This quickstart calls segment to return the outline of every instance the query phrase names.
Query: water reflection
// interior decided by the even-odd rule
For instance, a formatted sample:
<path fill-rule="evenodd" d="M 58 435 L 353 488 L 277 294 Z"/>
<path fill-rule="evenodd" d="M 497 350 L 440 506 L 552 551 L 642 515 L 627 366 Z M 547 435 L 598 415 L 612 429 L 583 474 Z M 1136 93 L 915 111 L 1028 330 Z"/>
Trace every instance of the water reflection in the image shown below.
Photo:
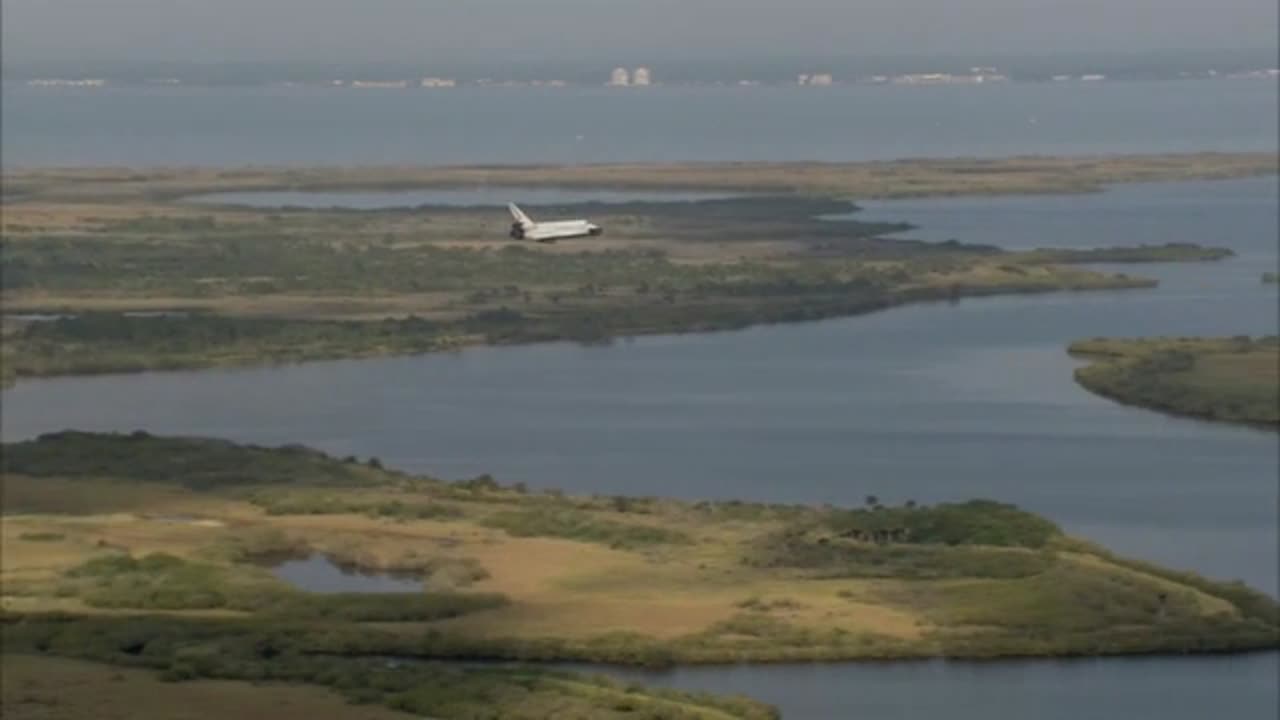
<path fill-rule="evenodd" d="M 291 559 L 273 564 L 272 571 L 275 576 L 301 590 L 316 593 L 423 593 L 423 579 L 410 574 L 392 573 L 367 570 L 339 564 L 321 554 L 313 554 L 307 557 Z"/>
<path fill-rule="evenodd" d="M 972 663 L 935 661 L 924 662 L 682 668 L 669 671 L 649 671 L 591 666 L 570 667 L 634 682 L 690 690 L 751 696 L 780 707 L 786 720 L 834 720 L 844 718 L 872 718 L 876 720 L 915 720 L 934 716 L 964 720 L 1135 720 L 1141 718 L 1187 720 L 1220 717 L 1236 720 L 1275 720 L 1280 704 L 1276 678 L 1280 668 L 1280 655 L 1275 652 L 1231 657 L 1137 658 Z"/>

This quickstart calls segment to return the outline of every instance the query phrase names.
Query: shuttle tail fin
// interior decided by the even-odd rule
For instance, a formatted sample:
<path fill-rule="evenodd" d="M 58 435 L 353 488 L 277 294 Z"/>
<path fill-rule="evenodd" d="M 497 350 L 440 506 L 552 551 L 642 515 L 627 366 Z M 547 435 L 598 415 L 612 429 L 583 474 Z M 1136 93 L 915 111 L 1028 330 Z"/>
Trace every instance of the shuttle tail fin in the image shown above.
<path fill-rule="evenodd" d="M 527 228 L 533 226 L 534 222 L 514 203 L 509 203 L 508 206 L 510 212 L 514 220 L 520 225 Z"/>

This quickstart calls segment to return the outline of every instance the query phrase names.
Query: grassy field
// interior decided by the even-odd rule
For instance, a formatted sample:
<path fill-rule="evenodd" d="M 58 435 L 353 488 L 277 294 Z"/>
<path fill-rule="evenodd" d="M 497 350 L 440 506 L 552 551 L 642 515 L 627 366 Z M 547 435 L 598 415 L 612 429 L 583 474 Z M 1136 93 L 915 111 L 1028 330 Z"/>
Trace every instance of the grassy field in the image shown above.
<path fill-rule="evenodd" d="M 3 205 L 3 379 L 7 384 L 24 377 L 193 368 L 434 352 L 474 345 L 564 340 L 602 343 L 621 336 L 737 329 L 754 324 L 803 321 L 870 312 L 908 302 L 947 301 L 994 294 L 1151 287 L 1152 281 L 1071 266 L 1084 262 L 1207 261 L 1230 252 L 1191 244 L 1014 253 L 978 244 L 918 242 L 901 236 L 910 227 L 896 223 L 821 220 L 857 208 L 831 195 L 1089 189 L 1102 182 L 1161 178 L 1238 176 L 1268 171 L 1264 156 L 1200 155 L 1100 160 L 1023 160 L 824 166 L 757 166 L 317 171 L 31 171 L 5 179 L 24 193 Z M 547 214 L 587 214 L 609 229 L 604 236 L 540 247 L 508 241 L 506 213 L 499 209 L 444 207 L 380 211 L 264 210 L 191 204 L 180 199 L 190 192 L 279 188 L 436 186 L 472 182 L 491 173 L 493 182 L 533 182 L 601 187 L 742 187 L 790 194 L 681 203 L 636 203 L 543 208 Z M 41 314 L 66 317 L 48 322 L 23 317 Z"/>
<path fill-rule="evenodd" d="M 141 613 L 166 637 L 154 666 L 163 670 L 214 635 L 251 639 L 280 632 L 281 654 L 354 659 L 389 655 L 427 659 L 573 660 L 644 664 L 936 657 L 986 657 L 1216 651 L 1278 646 L 1276 602 L 1253 590 L 1124 560 L 1066 535 L 1045 519 L 990 501 L 845 509 L 739 503 L 687 503 L 652 498 L 572 497 L 505 487 L 486 477 L 450 483 L 381 469 L 369 461 L 330 459 L 298 448 L 250 449 L 216 441 L 67 433 L 5 447 L 2 599 L 13 643 L 78 648 L 85 638 L 120 632 Z M 258 559 L 315 554 L 368 570 L 415 572 L 423 578 L 425 593 L 312 595 L 278 581 Z M 73 656 L 120 660 L 119 651 L 96 645 Z M 238 644 L 219 652 L 237 658 Z"/>
<path fill-rule="evenodd" d="M 1188 154 L 1081 157 L 1025 157 L 1002 159 L 908 160 L 854 163 L 709 163 L 687 164 L 417 168 L 395 167 L 378 168 L 316 169 L 166 170 L 92 169 L 24 170 L 4 174 L 5 194 L 36 200 L 167 200 L 195 194 L 252 190 L 384 190 L 477 185 L 588 187 L 623 189 L 713 189 L 772 193 L 783 192 L 873 198 L 1094 191 L 1113 183 L 1229 178 L 1273 174 L 1278 170 L 1275 153 L 1200 153 Z"/>
<path fill-rule="evenodd" d="M 1096 361 L 1076 371 L 1076 379 L 1089 390 L 1119 402 L 1197 418 L 1262 426 L 1280 429 L 1280 342 L 1274 336 L 1263 338 L 1163 338 L 1138 340 L 1102 339 L 1079 341 L 1070 345 L 1070 353 Z"/>

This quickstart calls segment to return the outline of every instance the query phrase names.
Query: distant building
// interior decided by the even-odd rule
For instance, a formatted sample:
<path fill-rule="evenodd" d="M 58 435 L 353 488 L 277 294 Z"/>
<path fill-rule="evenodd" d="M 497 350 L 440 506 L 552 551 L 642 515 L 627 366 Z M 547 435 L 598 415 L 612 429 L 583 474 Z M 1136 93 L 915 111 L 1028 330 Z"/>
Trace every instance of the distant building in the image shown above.
<path fill-rule="evenodd" d="M 408 87 L 409 83 L 405 80 L 393 80 L 389 81 L 375 80 L 358 80 L 350 82 L 350 87 L 359 88 L 403 89 Z"/>
<path fill-rule="evenodd" d="M 424 88 L 452 88 L 457 86 L 456 80 L 450 78 L 428 77 L 424 77 L 420 82 L 420 86 Z"/>
<path fill-rule="evenodd" d="M 628 71 L 626 68 L 618 67 L 613 70 L 608 85 L 613 86 L 630 86 L 630 76 Z"/>
<path fill-rule="evenodd" d="M 632 84 L 636 86 L 649 86 L 651 83 L 651 73 L 648 67 L 639 67 L 634 70 L 632 78 Z"/>
<path fill-rule="evenodd" d="M 951 75 L 943 73 L 914 73 L 894 77 L 892 81 L 897 84 L 909 84 L 913 85 L 926 84 L 944 84 L 951 83 L 955 77 Z"/>
<path fill-rule="evenodd" d="M 966 85 L 981 84 L 993 82 L 1007 82 L 1009 77 L 999 74 L 979 74 L 973 73 L 967 74 L 935 73 L 918 73 L 895 76 L 891 79 L 891 83 L 913 85 Z M 990 70 L 994 68 L 974 68 L 984 70 Z"/>
<path fill-rule="evenodd" d="M 1241 78 L 1250 79 L 1271 79 L 1280 78 L 1280 69 L 1272 68 L 1254 70 L 1228 75 L 1227 77 L 1237 79 Z"/>
<path fill-rule="evenodd" d="M 103 79 L 73 79 L 51 78 L 49 79 L 32 79 L 27 82 L 27 86 L 48 87 L 90 87 L 97 88 L 104 87 L 107 82 Z"/>
<path fill-rule="evenodd" d="M 1096 82 L 1105 80 L 1107 76 L 1100 74 L 1087 74 L 1081 76 L 1080 80 L 1087 82 Z"/>
<path fill-rule="evenodd" d="M 807 85 L 812 86 L 829 86 L 833 84 L 833 75 L 826 73 L 818 73 L 816 74 L 801 74 L 797 76 L 797 84 L 803 86 Z"/>

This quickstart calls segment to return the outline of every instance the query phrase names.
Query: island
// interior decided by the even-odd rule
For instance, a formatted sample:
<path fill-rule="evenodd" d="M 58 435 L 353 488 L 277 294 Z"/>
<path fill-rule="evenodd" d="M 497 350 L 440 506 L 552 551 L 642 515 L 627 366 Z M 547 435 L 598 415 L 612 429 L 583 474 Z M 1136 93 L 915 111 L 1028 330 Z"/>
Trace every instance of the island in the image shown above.
<path fill-rule="evenodd" d="M 1091 339 L 1071 343 L 1070 353 L 1093 362 L 1074 371 L 1077 381 L 1092 392 L 1119 402 L 1188 417 L 1280 429 L 1280 340 L 1275 336 L 1255 338 L 1241 336 L 1226 338 Z"/>
<path fill-rule="evenodd" d="M 906 223 L 861 221 L 849 197 L 1092 191 L 1112 182 L 1249 176 L 1276 171 L 1269 154 L 1197 154 L 1098 158 L 1029 158 L 837 164 L 714 164 L 570 167 L 174 170 L 28 170 L 5 173 L 3 207 L 3 352 L 0 364 L 5 385 L 30 377 L 280 363 L 448 351 L 476 344 L 506 344 L 561 340 L 601 344 L 623 336 L 722 330 L 867 313 L 899 305 L 1000 294 L 1150 288 L 1154 280 L 1080 267 L 1087 262 L 1212 261 L 1231 255 L 1227 249 L 1182 244 L 1013 252 L 981 244 L 913 241 Z M 607 229 L 603 236 L 546 245 L 512 242 L 503 208 L 441 206 L 371 210 L 244 207 L 217 200 L 217 193 L 468 187 L 477 185 L 730 192 L 746 195 L 666 202 L 580 203 L 545 210 L 589 216 Z"/>
<path fill-rule="evenodd" d="M 268 682 L 329 688 L 355 701 L 431 716 L 463 716 L 495 701 L 502 718 L 544 717 L 547 707 L 563 708 L 556 717 L 625 717 L 630 711 L 685 718 L 771 718 L 772 709 L 749 700 L 653 691 L 528 664 L 548 660 L 666 667 L 672 664 L 1074 656 L 1245 651 L 1280 647 L 1280 606 L 1263 592 L 1121 557 L 1066 533 L 1045 518 L 993 500 L 884 505 L 874 496 L 851 508 L 629 497 L 573 496 L 500 483 L 487 475 L 454 482 L 399 472 L 372 458 L 335 458 L 302 446 L 269 448 L 209 439 L 67 431 L 3 445 L 3 652 L 52 664 L 60 672 L 89 672 L 83 661 L 153 671 L 166 680 Z M 292 559 L 329 564 L 347 571 L 411 579 L 410 592 L 321 592 L 287 581 L 273 569 Z"/>

